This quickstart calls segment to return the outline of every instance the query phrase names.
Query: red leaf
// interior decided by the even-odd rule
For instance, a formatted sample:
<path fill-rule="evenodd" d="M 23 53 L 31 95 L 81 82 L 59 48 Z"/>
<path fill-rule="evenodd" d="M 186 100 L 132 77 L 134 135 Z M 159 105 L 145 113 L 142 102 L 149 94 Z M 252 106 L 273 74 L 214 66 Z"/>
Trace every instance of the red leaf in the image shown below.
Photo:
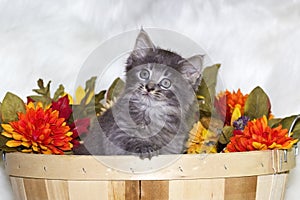
<path fill-rule="evenodd" d="M 72 109 L 70 105 L 69 104 L 69 99 L 67 95 L 66 95 L 63 97 L 59 98 L 56 102 L 52 102 L 52 109 L 55 110 L 59 111 L 59 118 L 65 118 L 63 119 L 68 120 L 72 112 Z"/>

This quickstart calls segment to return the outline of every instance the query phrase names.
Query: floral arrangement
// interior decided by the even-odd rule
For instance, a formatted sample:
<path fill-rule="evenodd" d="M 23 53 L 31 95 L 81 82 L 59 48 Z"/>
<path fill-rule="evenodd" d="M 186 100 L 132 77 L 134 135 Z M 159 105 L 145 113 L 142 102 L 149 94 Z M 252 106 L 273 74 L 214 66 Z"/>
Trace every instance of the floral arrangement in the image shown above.
<path fill-rule="evenodd" d="M 292 116 L 281 119 L 273 116 L 271 112 L 271 103 L 269 98 L 262 88 L 258 87 L 254 88 L 249 94 L 243 94 L 240 89 L 232 92 L 227 90 L 215 95 L 216 79 L 220 64 L 205 68 L 203 80 L 199 88 L 198 96 L 200 112 L 202 116 L 197 124 L 196 123 L 190 133 L 190 137 L 188 143 L 188 153 L 205 153 L 228 152 L 236 152 L 273 149 L 289 149 L 298 142 L 300 135 L 300 123 L 294 123 L 293 132 L 289 133 L 290 127 L 297 116 Z"/>
<path fill-rule="evenodd" d="M 76 91 L 74 97 L 66 93 L 62 85 L 56 90 L 53 96 L 51 96 L 50 87 L 50 82 L 45 86 L 43 80 L 39 79 L 37 83 L 39 88 L 33 90 L 37 95 L 28 96 L 26 104 L 19 96 L 8 92 L 0 105 L 0 130 L 1 134 L 0 139 L 0 149 L 4 151 L 18 151 L 28 153 L 55 154 L 72 154 L 72 149 L 80 144 L 80 136 L 88 133 L 93 117 L 101 115 L 112 103 L 118 96 L 121 92 L 124 84 L 121 79 L 117 78 L 112 84 L 107 91 L 101 91 L 95 94 L 95 85 L 96 77 L 93 77 L 87 81 L 84 88 L 79 86 Z M 265 92 L 258 86 L 248 94 L 243 94 L 241 90 L 231 92 L 227 90 L 216 94 L 216 90 L 217 74 L 220 67 L 219 64 L 204 68 L 202 81 L 197 92 L 197 98 L 199 105 L 200 119 L 193 127 L 189 135 L 186 152 L 190 154 L 203 153 L 231 152 L 276 149 L 289 149 L 298 142 L 300 135 L 300 123 L 296 123 L 291 134 L 288 130 L 296 116 L 291 116 L 283 119 L 275 118 L 271 112 L 271 103 L 269 98 Z"/>
<path fill-rule="evenodd" d="M 80 136 L 87 133 L 92 117 L 95 113 L 99 114 L 106 106 L 99 102 L 104 99 L 106 91 L 102 91 L 96 94 L 94 92 L 96 77 L 93 77 L 85 83 L 86 85 L 84 90 L 80 85 L 76 91 L 75 98 L 65 92 L 64 88 L 61 84 L 52 97 L 50 91 L 50 81 L 45 87 L 42 79 L 38 80 L 38 89 L 32 90 L 38 94 L 27 97 L 27 103 L 24 103 L 23 100 L 16 95 L 8 92 L 0 105 L 0 121 L 1 125 L 0 148 L 4 151 L 18 151 L 30 153 L 55 154 L 65 154 L 72 153 L 72 149 L 80 144 Z M 110 95 L 107 95 L 107 102 L 110 98 Z"/>

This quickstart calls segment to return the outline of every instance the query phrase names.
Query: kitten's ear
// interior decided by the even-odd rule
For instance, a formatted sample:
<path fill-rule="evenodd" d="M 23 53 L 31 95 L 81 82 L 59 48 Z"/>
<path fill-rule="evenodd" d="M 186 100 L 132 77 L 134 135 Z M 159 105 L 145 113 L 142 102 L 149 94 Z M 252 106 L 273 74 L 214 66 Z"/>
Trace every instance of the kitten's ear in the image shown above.
<path fill-rule="evenodd" d="M 194 89 L 197 88 L 199 83 L 200 83 L 202 67 L 203 67 L 203 62 L 204 56 L 202 55 L 196 55 L 189 58 L 179 61 L 179 64 L 181 64 L 181 70 L 180 70 L 183 76 L 187 81 L 191 83 Z"/>
<path fill-rule="evenodd" d="M 150 38 L 146 32 L 142 29 L 141 30 L 138 36 L 137 37 L 133 52 L 136 56 L 140 57 L 144 57 L 149 51 L 153 51 L 155 50 L 155 46 L 152 42 Z"/>

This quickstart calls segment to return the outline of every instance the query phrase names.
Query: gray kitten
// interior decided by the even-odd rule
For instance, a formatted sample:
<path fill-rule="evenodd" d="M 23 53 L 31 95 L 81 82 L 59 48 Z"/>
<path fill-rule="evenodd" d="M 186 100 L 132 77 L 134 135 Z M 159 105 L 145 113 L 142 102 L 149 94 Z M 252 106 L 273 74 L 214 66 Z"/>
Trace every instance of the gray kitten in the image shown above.
<path fill-rule="evenodd" d="M 114 105 L 102 115 L 92 124 L 92 129 L 84 140 L 84 145 L 74 150 L 75 154 L 110 155 L 130 155 L 134 154 L 144 158 L 150 158 L 155 155 L 162 154 L 179 154 L 184 152 L 189 130 L 197 119 L 198 110 L 195 95 L 195 91 L 198 87 L 200 81 L 202 68 L 203 56 L 198 55 L 185 59 L 173 52 L 161 49 L 153 44 L 147 33 L 143 30 L 141 30 L 136 40 L 134 49 L 127 60 L 126 69 L 126 81 L 124 90 Z"/>

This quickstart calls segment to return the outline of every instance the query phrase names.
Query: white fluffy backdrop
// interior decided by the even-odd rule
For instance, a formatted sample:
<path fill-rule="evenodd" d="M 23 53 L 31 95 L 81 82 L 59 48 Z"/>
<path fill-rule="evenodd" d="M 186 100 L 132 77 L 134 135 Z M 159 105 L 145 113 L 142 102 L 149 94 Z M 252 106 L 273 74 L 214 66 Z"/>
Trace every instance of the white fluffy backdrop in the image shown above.
<path fill-rule="evenodd" d="M 220 73 L 224 87 L 230 90 L 240 88 L 246 94 L 258 85 L 264 89 L 271 99 L 273 115 L 280 117 L 300 113 L 300 55 L 300 1 L 284 0 L 258 0 L 240 1 L 236 0 L 220 1 L 213 0 L 207 1 L 145 1 L 133 0 L 123 1 L 109 0 L 105 1 L 65 0 L 40 1 L 20 0 L 0 0 L 0 71 L 1 69 L 0 99 L 4 98 L 5 92 L 10 91 L 24 98 L 32 93 L 31 89 L 36 87 L 36 80 L 41 77 L 46 81 L 52 80 L 52 89 L 56 88 L 58 84 L 63 83 L 66 89 L 72 92 L 74 88 L 75 80 L 83 63 L 92 51 L 102 42 L 117 34 L 139 28 L 142 24 L 145 28 L 150 27 L 169 29 L 180 33 L 197 42 L 208 54 L 214 63 L 222 63 Z M 286 199 L 291 200 L 299 199 L 300 177 L 300 169 L 298 165 L 291 173 L 286 194 Z M 9 182 L 1 164 L 0 183 L 0 199 L 6 200 L 13 199 Z M 297 159 L 300 166 L 300 155 Z"/>

